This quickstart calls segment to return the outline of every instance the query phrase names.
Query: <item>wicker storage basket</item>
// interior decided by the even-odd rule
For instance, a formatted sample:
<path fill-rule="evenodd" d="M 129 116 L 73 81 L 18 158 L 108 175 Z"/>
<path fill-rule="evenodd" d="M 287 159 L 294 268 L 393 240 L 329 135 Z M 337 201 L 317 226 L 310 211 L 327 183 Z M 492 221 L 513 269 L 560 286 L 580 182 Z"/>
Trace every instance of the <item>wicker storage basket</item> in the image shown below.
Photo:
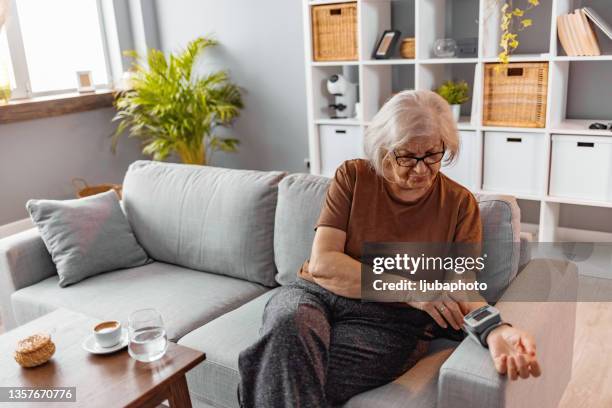
<path fill-rule="evenodd" d="M 534 62 L 532 63 L 509 63 L 508 67 L 500 70 L 496 69 L 497 63 L 485 63 L 484 82 L 483 125 L 498 126 L 541 128 L 545 127 L 546 117 L 547 86 L 548 80 L 548 62 Z"/>
<path fill-rule="evenodd" d="M 311 7 L 312 15 L 313 55 L 314 61 L 335 61 L 358 60 L 357 21 L 357 2 L 354 3 L 347 3 L 323 5 L 319 5 Z"/>
<path fill-rule="evenodd" d="M 122 198 L 122 186 L 117 184 L 110 184 L 110 183 L 91 186 L 87 184 L 86 180 L 79 178 L 72 179 L 72 183 L 75 188 L 77 198 L 81 198 L 105 192 L 110 190 L 114 190 L 120 199 Z"/>
<path fill-rule="evenodd" d="M 415 57 L 415 38 L 413 37 L 411 38 L 406 38 L 402 40 L 400 50 L 400 54 L 402 58 L 410 59 L 414 59 Z"/>

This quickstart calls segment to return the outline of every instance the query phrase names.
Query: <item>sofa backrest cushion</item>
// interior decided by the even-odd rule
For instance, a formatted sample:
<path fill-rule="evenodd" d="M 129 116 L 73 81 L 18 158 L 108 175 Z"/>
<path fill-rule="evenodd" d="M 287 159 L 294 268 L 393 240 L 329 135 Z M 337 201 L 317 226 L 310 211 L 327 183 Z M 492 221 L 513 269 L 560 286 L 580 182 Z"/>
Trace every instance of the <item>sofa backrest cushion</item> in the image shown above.
<path fill-rule="evenodd" d="M 479 205 L 483 230 L 483 253 L 487 255 L 486 269 L 477 276 L 478 280 L 487 283 L 486 299 L 492 304 L 497 301 L 518 273 L 521 247 L 520 236 L 520 209 L 515 198 L 507 195 L 476 194 Z"/>
<path fill-rule="evenodd" d="M 205 166 L 198 166 L 147 161 L 137 161 L 130 166 L 124 181 L 123 192 L 124 210 L 138 240 L 153 259 L 194 269 L 243 279 L 269 286 L 276 286 L 273 243 L 274 225 L 278 186 L 285 173 L 227 169 Z"/>
<path fill-rule="evenodd" d="M 331 178 L 304 174 L 293 174 L 284 178 L 279 185 L 279 189 L 274 238 L 274 249 L 276 266 L 278 270 L 276 281 L 283 285 L 293 282 L 296 278 L 297 272 L 304 261 L 309 258 L 315 233 L 314 228 L 322 207 Z"/>
<path fill-rule="evenodd" d="M 302 174 L 294 174 L 286 177 L 280 182 L 276 219 L 274 241 L 275 259 L 278 272 L 276 278 L 277 282 L 283 285 L 293 282 L 302 263 L 309 258 L 315 233 L 314 227 L 319 216 L 331 178 Z M 488 258 L 487 269 L 476 278 L 488 284 L 487 298 L 493 302 L 497 300 L 517 274 L 520 250 L 520 210 L 515 199 L 510 196 L 477 194 L 483 229 L 483 239 L 485 243 L 485 251 L 492 251 Z"/>

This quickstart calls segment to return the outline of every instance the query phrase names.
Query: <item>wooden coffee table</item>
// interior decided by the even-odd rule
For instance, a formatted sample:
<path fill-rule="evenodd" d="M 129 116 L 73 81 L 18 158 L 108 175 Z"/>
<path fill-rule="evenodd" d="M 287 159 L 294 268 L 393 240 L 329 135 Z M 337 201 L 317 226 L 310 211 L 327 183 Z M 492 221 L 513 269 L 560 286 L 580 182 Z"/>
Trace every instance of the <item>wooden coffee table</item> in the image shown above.
<path fill-rule="evenodd" d="M 205 359 L 204 353 L 171 342 L 166 353 L 160 360 L 150 363 L 137 362 L 128 355 L 127 348 L 112 354 L 104 355 L 93 355 L 84 350 L 81 345 L 84 339 L 90 334 L 93 327 L 99 320 L 65 309 L 59 309 L 0 336 L 0 387 L 39 387 L 43 389 L 51 387 L 76 387 L 76 402 L 20 402 L 16 405 L 20 407 L 60 407 L 155 407 L 167 399 L 172 407 L 191 407 L 185 373 Z M 39 367 L 27 369 L 20 367 L 12 357 L 18 340 L 41 331 L 50 333 L 56 346 L 56 352 L 50 361 Z"/>

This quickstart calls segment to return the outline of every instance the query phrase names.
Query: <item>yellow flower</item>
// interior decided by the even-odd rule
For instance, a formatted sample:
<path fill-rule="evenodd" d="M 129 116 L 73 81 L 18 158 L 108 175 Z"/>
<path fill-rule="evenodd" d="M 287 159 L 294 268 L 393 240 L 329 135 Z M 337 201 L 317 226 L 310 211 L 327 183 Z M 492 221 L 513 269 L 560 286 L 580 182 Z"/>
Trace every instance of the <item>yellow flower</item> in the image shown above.
<path fill-rule="evenodd" d="M 521 20 L 521 23 L 523 27 L 528 27 L 532 25 L 532 20 L 530 19 L 525 19 Z"/>
<path fill-rule="evenodd" d="M 539 4 L 539 0 L 528 0 L 528 2 L 534 6 L 538 6 Z"/>
<path fill-rule="evenodd" d="M 514 40 L 516 39 L 518 34 L 514 33 L 507 32 L 503 34 L 502 39 L 503 40 Z"/>
<path fill-rule="evenodd" d="M 518 8 L 515 8 L 513 12 L 513 16 L 514 15 L 518 17 L 520 17 L 524 15 L 524 11 Z"/>
<path fill-rule="evenodd" d="M 517 48 L 519 44 L 520 43 L 516 40 L 512 40 L 509 44 L 511 48 Z"/>

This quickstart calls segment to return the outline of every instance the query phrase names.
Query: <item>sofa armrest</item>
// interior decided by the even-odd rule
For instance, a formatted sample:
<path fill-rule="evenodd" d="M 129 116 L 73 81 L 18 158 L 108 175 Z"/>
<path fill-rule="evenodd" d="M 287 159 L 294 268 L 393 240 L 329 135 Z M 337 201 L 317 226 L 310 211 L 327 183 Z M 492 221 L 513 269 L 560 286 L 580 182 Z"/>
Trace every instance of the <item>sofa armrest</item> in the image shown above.
<path fill-rule="evenodd" d="M 0 306 L 2 313 L 2 320 L 7 330 L 16 326 L 12 311 L 11 300 L 11 294 L 20 289 L 34 284 L 56 273 L 55 265 L 40 236 L 37 229 L 33 228 L 5 238 L 0 240 Z"/>
<path fill-rule="evenodd" d="M 517 276 L 496 305 L 505 320 L 533 334 L 536 339 L 538 357 L 543 373 L 539 378 L 511 381 L 496 372 L 488 350 L 482 347 L 469 337 L 464 340 L 441 367 L 438 384 L 438 408 L 470 407 L 477 408 L 501 408 L 533 406 L 542 407 L 557 407 L 571 376 L 573 353 L 578 277 L 576 265 L 570 262 L 548 259 L 534 259 L 528 263 L 521 274 Z"/>

